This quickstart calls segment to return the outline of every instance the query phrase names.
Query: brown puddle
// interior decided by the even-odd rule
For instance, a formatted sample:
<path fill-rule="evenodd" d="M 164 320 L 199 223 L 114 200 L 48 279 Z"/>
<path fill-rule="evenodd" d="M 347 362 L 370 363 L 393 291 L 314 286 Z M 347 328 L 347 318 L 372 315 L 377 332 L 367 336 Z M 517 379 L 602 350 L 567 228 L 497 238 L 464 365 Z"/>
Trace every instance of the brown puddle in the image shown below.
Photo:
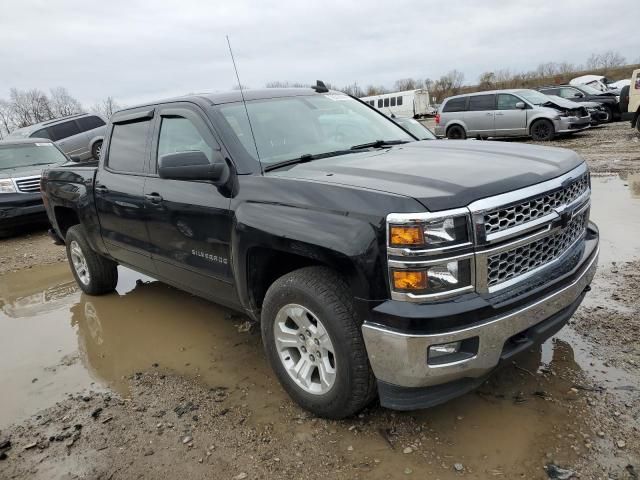
<path fill-rule="evenodd" d="M 137 372 L 158 368 L 195 378 L 209 386 L 232 387 L 232 400 L 248 405 L 253 413 L 251 422 L 259 424 L 273 423 L 274 435 L 304 434 L 309 425 L 293 422 L 281 405 L 290 403 L 266 364 L 258 333 L 239 332 L 238 326 L 246 319 L 232 316 L 227 310 L 121 267 L 117 293 L 95 298 L 81 293 L 74 283 L 67 264 L 36 267 L 0 277 L 0 386 L 0 429 L 85 388 L 112 389 L 127 397 L 127 377 Z M 371 466 L 376 459 L 381 461 L 374 472 L 376 478 L 395 478 L 406 468 L 436 478 L 457 478 L 452 469 L 454 463 L 463 463 L 467 477 L 539 478 L 529 472 L 542 472 L 540 466 L 551 459 L 569 463 L 585 452 L 581 433 L 590 433 L 590 409 L 571 387 L 593 380 L 612 389 L 628 386 L 639 387 L 638 378 L 605 365 L 591 355 L 591 346 L 567 326 L 559 335 L 501 371 L 475 392 L 430 410 L 398 414 L 374 406 L 360 419 L 329 423 L 338 440 L 331 448 L 349 460 Z M 605 261 L 631 259 L 640 254 L 640 200 L 633 199 L 618 177 L 594 178 L 592 217 L 599 225 L 603 241 L 601 258 Z M 406 446 L 416 447 L 412 456 L 401 453 Z"/>

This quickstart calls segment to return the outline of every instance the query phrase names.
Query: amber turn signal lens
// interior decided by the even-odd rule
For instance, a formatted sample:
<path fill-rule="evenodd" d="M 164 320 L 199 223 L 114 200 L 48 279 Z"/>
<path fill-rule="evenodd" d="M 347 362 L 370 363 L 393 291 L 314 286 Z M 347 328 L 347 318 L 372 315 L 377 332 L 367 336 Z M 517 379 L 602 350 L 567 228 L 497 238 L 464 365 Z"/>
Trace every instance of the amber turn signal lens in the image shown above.
<path fill-rule="evenodd" d="M 424 244 L 423 228 L 418 226 L 391 226 L 390 231 L 390 245 L 419 245 Z"/>
<path fill-rule="evenodd" d="M 399 290 L 426 290 L 428 280 L 426 271 L 393 270 L 393 277 L 394 289 Z"/>

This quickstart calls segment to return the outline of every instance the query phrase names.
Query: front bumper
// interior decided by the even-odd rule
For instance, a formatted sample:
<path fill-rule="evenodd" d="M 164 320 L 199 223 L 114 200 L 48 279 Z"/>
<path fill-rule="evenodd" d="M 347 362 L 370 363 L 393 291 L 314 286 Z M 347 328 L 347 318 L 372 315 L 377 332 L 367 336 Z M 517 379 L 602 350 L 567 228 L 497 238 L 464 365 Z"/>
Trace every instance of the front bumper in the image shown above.
<path fill-rule="evenodd" d="M 585 117 L 561 117 L 557 120 L 554 121 L 555 125 L 555 130 L 557 134 L 570 133 L 578 131 L 583 130 L 590 127 L 591 123 L 591 119 L 590 115 Z"/>
<path fill-rule="evenodd" d="M 46 218 L 46 211 L 40 193 L 22 193 L 0 194 L 0 229 L 6 229 L 40 220 Z"/>
<path fill-rule="evenodd" d="M 599 252 L 597 230 L 589 242 L 589 249 L 584 251 L 582 260 L 573 273 L 553 289 L 529 302 L 496 316 L 455 329 L 426 334 L 415 334 L 365 320 L 362 330 L 371 366 L 378 381 L 381 404 L 390 408 L 405 409 L 423 408 L 440 403 L 463 393 L 479 385 L 498 364 L 516 351 L 547 339 L 565 324 L 579 305 L 595 274 Z M 472 345 L 471 354 L 457 358 L 448 363 L 431 362 L 428 358 L 429 347 L 458 341 Z M 452 301 L 451 310 L 456 309 Z"/>

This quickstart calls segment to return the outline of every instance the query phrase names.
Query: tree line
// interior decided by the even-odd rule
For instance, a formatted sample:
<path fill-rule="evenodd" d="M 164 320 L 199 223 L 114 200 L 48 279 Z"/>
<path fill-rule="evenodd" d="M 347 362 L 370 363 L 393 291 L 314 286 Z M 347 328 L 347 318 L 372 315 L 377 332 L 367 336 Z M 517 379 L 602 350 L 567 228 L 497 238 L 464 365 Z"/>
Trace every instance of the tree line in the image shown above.
<path fill-rule="evenodd" d="M 549 62 L 543 63 L 533 70 L 521 72 L 504 69 L 489 71 L 482 73 L 475 84 L 465 84 L 465 74 L 457 69 L 452 70 L 436 79 L 426 78 L 404 78 L 396 80 L 391 87 L 380 85 L 370 85 L 363 87 L 355 83 L 341 87 L 325 82 L 328 87 L 357 97 L 363 97 L 423 88 L 427 89 L 438 104 L 447 97 L 461 93 L 483 90 L 509 88 L 528 88 L 538 86 L 544 83 L 556 83 L 565 82 L 581 74 L 592 73 L 605 75 L 614 74 L 622 67 L 627 66 L 627 59 L 616 51 L 611 50 L 603 52 L 591 54 L 583 65 L 566 62 Z M 266 84 L 266 88 L 289 87 L 309 87 L 309 84 L 281 81 L 274 81 Z M 640 65 L 640 57 L 632 65 Z M 629 76 L 626 70 L 620 74 Z"/>
<path fill-rule="evenodd" d="M 53 87 L 47 93 L 39 89 L 22 90 L 15 88 L 11 88 L 7 99 L 0 98 L 0 139 L 4 138 L 13 130 L 46 121 L 87 111 L 78 100 L 74 97 L 63 87 Z M 117 110 L 121 108 L 112 97 L 108 97 L 103 100 L 92 105 L 88 110 L 104 117 L 108 118 Z"/>

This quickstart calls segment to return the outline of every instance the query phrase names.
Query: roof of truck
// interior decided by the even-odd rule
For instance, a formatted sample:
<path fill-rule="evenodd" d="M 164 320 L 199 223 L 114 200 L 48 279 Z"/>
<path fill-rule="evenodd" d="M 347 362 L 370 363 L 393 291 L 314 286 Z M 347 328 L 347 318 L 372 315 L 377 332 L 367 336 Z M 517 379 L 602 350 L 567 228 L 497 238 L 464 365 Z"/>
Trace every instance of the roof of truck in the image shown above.
<path fill-rule="evenodd" d="M 240 102 L 243 100 L 242 95 L 243 93 L 245 101 L 261 100 L 275 98 L 301 96 L 326 95 L 328 94 L 339 95 L 346 95 L 345 93 L 333 90 L 318 93 L 312 87 L 306 88 L 276 88 L 254 89 L 243 90 L 242 93 L 238 90 L 218 93 L 197 93 L 154 101 L 128 107 L 118 111 L 119 113 L 143 107 L 150 107 L 163 104 L 182 101 L 183 102 L 204 103 L 210 105 L 216 105 Z"/>

